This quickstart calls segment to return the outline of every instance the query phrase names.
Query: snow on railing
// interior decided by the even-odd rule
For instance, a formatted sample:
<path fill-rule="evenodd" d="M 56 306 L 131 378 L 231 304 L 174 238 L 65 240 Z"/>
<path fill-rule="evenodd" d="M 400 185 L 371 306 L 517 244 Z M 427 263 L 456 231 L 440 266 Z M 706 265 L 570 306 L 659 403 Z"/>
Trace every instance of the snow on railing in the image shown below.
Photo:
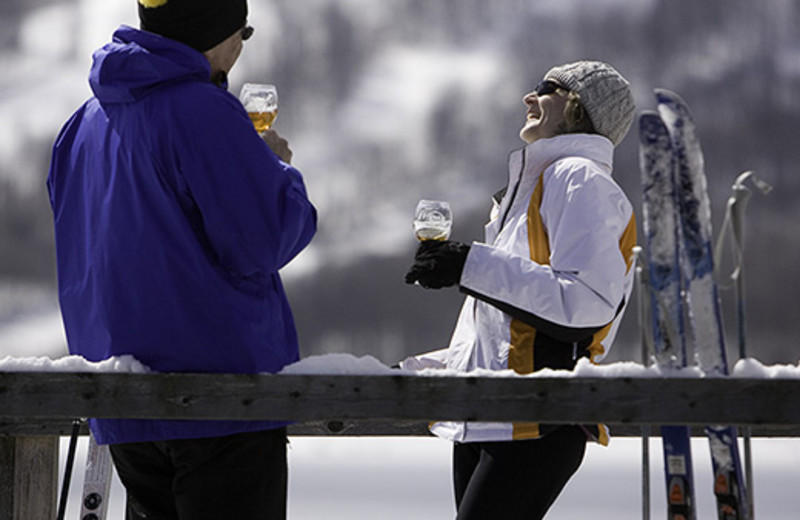
<path fill-rule="evenodd" d="M 477 370 L 466 374 L 448 370 L 427 369 L 419 371 L 391 369 L 370 356 L 358 358 L 344 353 L 310 357 L 286 368 L 279 374 L 213 374 L 155 373 L 128 355 L 93 364 L 74 356 L 56 360 L 7 358 L 0 360 L 0 417 L 22 420 L 68 420 L 75 417 L 210 419 L 281 419 L 297 421 L 340 420 L 428 420 L 531 421 L 556 423 L 601 422 L 612 424 L 738 424 L 784 426 L 800 425 L 800 407 L 794 406 L 800 393 L 800 365 L 765 366 L 752 359 L 739 360 L 729 377 L 708 376 L 696 368 L 666 369 L 629 362 L 595 365 L 582 358 L 573 371 L 545 370 L 522 376 L 510 371 Z"/>

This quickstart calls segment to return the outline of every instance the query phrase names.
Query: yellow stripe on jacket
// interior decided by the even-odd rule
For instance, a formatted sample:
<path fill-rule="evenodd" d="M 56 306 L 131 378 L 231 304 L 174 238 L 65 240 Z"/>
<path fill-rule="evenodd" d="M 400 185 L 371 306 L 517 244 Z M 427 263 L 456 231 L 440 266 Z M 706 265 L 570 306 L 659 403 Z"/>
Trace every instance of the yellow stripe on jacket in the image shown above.
<path fill-rule="evenodd" d="M 536 334 L 535 328 L 516 319 L 512 319 L 510 326 L 510 343 L 508 364 L 509 368 L 520 374 L 527 374 L 534 372 L 534 349 Z M 528 210 L 528 239 L 531 259 L 541 265 L 549 265 L 550 251 L 547 234 L 544 228 L 539 210 L 543 194 L 543 174 L 541 174 L 531 197 Z M 540 437 L 540 432 L 538 423 L 527 422 L 513 423 L 512 438 L 516 440 L 536 438 Z"/>
<path fill-rule="evenodd" d="M 542 221 L 540 210 L 543 194 L 543 172 L 539 177 L 529 203 L 527 214 L 527 224 L 530 258 L 539 265 L 550 265 L 550 250 L 547 233 Z M 510 326 L 510 344 L 508 362 L 508 367 L 521 375 L 534 372 L 535 347 L 537 330 L 533 327 L 517 319 L 512 319 Z M 620 250 L 626 261 L 627 269 L 631 269 L 633 262 L 633 248 L 637 241 L 635 216 L 633 213 L 619 243 Z M 536 438 L 540 437 L 540 428 L 538 423 L 530 422 L 519 422 L 513 424 L 512 438 L 516 440 Z M 602 342 L 607 336 L 613 323 L 613 321 L 594 334 L 588 349 L 591 360 L 605 351 Z M 599 425 L 598 442 L 604 445 L 608 444 L 607 428 L 603 425 Z"/>

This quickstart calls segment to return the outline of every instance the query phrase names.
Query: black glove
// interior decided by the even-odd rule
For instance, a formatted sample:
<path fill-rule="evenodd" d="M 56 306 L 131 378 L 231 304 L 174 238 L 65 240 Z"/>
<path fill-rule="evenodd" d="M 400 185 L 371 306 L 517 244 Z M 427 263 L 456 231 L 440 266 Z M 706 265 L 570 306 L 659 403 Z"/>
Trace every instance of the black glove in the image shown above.
<path fill-rule="evenodd" d="M 414 264 L 405 276 L 405 283 L 410 284 L 418 282 L 425 288 L 437 289 L 455 285 L 459 282 L 470 246 L 459 242 L 451 241 L 424 241 L 419 247 L 415 255 Z"/>

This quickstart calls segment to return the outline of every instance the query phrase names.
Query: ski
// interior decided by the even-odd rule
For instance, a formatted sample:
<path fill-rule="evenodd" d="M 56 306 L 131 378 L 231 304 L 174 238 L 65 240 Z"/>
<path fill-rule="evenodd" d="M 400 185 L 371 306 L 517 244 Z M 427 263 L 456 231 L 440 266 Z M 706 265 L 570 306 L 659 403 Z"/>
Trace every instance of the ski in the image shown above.
<path fill-rule="evenodd" d="M 692 116 L 685 102 L 675 94 L 662 88 L 655 91 L 660 116 L 668 128 L 675 154 L 678 184 L 679 215 L 682 240 L 682 269 L 685 282 L 686 300 L 689 312 L 689 322 L 694 354 L 701 369 L 707 374 L 724 375 L 728 374 L 722 319 L 717 286 L 713 277 L 713 254 L 710 204 L 707 191 L 702 152 Z"/>
<path fill-rule="evenodd" d="M 718 376 L 728 375 L 723 323 L 717 285 L 714 279 L 711 213 L 706 181 L 703 156 L 693 117 L 686 103 L 676 94 L 664 89 L 656 89 L 655 93 L 658 105 L 658 113 L 668 129 L 675 157 L 680 225 L 680 260 L 692 348 L 697 363 L 706 374 Z M 705 427 L 709 440 L 714 476 L 714 490 L 719 520 L 749 520 L 750 516 L 737 442 L 738 434 L 734 426 L 713 425 Z"/>
<path fill-rule="evenodd" d="M 718 520 L 749 520 L 751 516 L 742 465 L 737 442 L 738 432 L 735 426 L 714 426 L 708 425 L 705 430 L 709 440 L 714 477 L 713 487 L 717 502 Z"/>
<path fill-rule="evenodd" d="M 684 328 L 679 249 L 678 199 L 674 181 L 675 163 L 668 129 L 658 114 L 654 112 L 643 112 L 640 117 L 640 159 L 643 193 L 643 224 L 650 291 L 650 302 L 652 329 L 652 344 L 658 365 L 664 367 L 680 368 L 686 366 L 687 362 Z"/>
<path fill-rule="evenodd" d="M 106 520 L 113 465 L 108 445 L 97 445 L 94 436 L 90 434 L 81 504 L 80 520 Z"/>
<path fill-rule="evenodd" d="M 687 365 L 686 345 L 684 329 L 679 236 L 679 210 L 675 176 L 676 164 L 669 132 L 661 117 L 656 112 L 643 112 L 639 120 L 641 178 L 643 189 L 643 226 L 645 238 L 650 316 L 650 333 L 646 335 L 651 343 L 657 365 L 664 368 L 679 368 Z M 691 432 L 688 426 L 661 426 L 664 455 L 665 480 L 667 488 L 668 520 L 696 520 L 691 449 Z"/>

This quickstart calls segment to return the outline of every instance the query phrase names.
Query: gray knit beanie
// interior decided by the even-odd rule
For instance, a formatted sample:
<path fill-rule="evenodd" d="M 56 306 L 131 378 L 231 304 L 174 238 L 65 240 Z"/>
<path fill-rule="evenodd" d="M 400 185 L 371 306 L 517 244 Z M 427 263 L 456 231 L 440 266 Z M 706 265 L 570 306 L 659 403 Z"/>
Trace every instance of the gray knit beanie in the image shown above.
<path fill-rule="evenodd" d="M 629 87 L 629 82 L 608 64 L 596 61 L 581 61 L 552 68 L 545 76 L 545 79 L 553 80 L 563 86 L 577 93 L 597 132 L 609 138 L 616 147 L 626 135 L 634 118 L 635 106 L 632 94 Z"/>

